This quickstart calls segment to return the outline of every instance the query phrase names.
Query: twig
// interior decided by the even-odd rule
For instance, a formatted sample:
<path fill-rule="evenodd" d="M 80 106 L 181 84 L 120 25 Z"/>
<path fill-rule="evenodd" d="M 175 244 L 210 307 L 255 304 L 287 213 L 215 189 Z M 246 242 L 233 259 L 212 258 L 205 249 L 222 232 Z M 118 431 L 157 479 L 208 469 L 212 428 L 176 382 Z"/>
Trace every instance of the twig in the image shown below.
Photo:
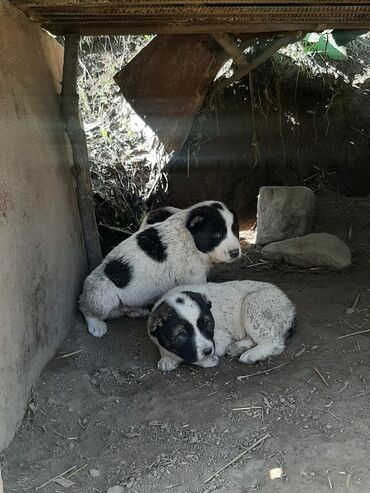
<path fill-rule="evenodd" d="M 318 408 L 314 408 L 317 410 L 321 412 L 326 413 L 330 415 L 334 418 L 341 423 L 342 423 L 342 420 L 333 413 L 331 411 L 325 410 Z"/>
<path fill-rule="evenodd" d="M 319 370 L 315 367 L 313 367 L 315 371 L 324 384 L 327 388 L 330 388 L 330 386 L 326 379 L 324 377 Z"/>
<path fill-rule="evenodd" d="M 88 466 L 88 463 L 85 464 L 67 476 L 68 480 L 69 479 L 73 476 L 77 474 L 82 470 Z"/>
<path fill-rule="evenodd" d="M 266 47 L 264 52 L 262 53 L 249 63 L 235 71 L 231 77 L 227 78 L 223 77 L 217 80 L 214 84 L 215 89 L 218 90 L 224 89 L 226 87 L 239 80 L 260 65 L 268 60 L 276 52 L 283 47 L 291 43 L 297 42 L 302 36 L 302 31 L 296 31 L 294 32 L 287 33 L 280 37 L 274 40 Z"/>
<path fill-rule="evenodd" d="M 73 352 L 72 352 L 60 355 L 57 359 L 62 359 L 67 358 L 74 355 L 81 353 L 83 350 L 81 349 Z"/>
<path fill-rule="evenodd" d="M 248 406 L 250 407 L 233 408 L 232 411 L 243 411 L 255 409 L 263 409 L 263 407 L 261 406 Z"/>
<path fill-rule="evenodd" d="M 346 320 L 344 318 L 340 317 L 342 321 L 346 323 L 348 325 L 353 329 L 354 329 L 354 326 L 351 324 Z"/>
<path fill-rule="evenodd" d="M 357 335 L 370 332 L 370 329 L 367 329 L 365 330 L 354 332 L 347 334 L 341 336 L 337 338 L 338 340 L 341 339 Z"/>
<path fill-rule="evenodd" d="M 270 437 L 270 434 L 267 434 L 255 442 L 249 447 L 246 449 L 220 469 L 219 470 L 204 481 L 204 485 L 210 482 L 211 481 L 222 472 L 230 466 L 237 462 L 239 460 L 243 457 L 249 452 L 265 441 L 267 439 Z"/>
<path fill-rule="evenodd" d="M 69 437 L 61 433 L 54 430 L 51 430 L 53 434 L 54 434 L 63 438 L 67 440 L 76 440 L 80 437 Z"/>
<path fill-rule="evenodd" d="M 111 371 L 112 375 L 113 375 L 120 385 L 121 385 L 123 384 L 121 380 L 120 379 L 112 369 Z"/>
<path fill-rule="evenodd" d="M 329 475 L 327 476 L 329 487 L 332 491 L 333 488 L 332 483 Z"/>
<path fill-rule="evenodd" d="M 278 369 L 290 363 L 292 361 L 288 361 L 286 362 L 281 364 L 277 366 L 264 370 L 247 375 L 242 375 L 237 377 L 237 381 L 240 381 L 244 379 L 247 379 L 253 376 L 269 373 L 271 371 L 277 370 Z"/>
<path fill-rule="evenodd" d="M 75 469 L 76 469 L 77 466 L 76 465 L 72 467 L 54 477 L 50 479 L 41 485 L 35 488 L 35 490 L 37 490 L 41 489 L 47 485 L 52 482 L 56 479 L 62 477 L 69 472 Z"/>
<path fill-rule="evenodd" d="M 245 67 L 248 63 L 244 54 L 237 44 L 234 39 L 230 34 L 224 33 L 212 33 L 212 36 L 217 42 L 228 54 L 232 59 L 235 64 L 239 67 Z"/>
<path fill-rule="evenodd" d="M 351 308 L 353 309 L 351 310 L 355 310 L 356 309 L 359 302 L 360 296 L 360 292 L 356 297 L 353 304 Z"/>

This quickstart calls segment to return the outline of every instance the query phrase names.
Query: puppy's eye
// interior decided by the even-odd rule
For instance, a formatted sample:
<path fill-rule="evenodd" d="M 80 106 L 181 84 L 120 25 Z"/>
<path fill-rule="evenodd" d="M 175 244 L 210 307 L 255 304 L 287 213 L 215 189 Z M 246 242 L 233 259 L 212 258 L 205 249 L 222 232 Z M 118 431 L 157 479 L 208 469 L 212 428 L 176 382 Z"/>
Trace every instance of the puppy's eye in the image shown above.
<path fill-rule="evenodd" d="M 219 239 L 220 239 L 222 235 L 221 234 L 220 232 L 216 232 L 214 235 L 214 238 Z"/>
<path fill-rule="evenodd" d="M 180 337 L 183 338 L 187 336 L 187 330 L 188 329 L 184 328 L 182 329 L 177 333 L 176 337 Z"/>

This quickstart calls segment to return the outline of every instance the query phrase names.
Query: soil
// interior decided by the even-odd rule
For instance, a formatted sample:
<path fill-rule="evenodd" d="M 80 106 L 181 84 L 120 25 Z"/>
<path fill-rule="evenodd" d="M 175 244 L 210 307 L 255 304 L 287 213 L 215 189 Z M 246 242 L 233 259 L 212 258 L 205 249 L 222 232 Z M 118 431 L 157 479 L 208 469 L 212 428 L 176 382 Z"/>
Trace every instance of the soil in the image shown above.
<path fill-rule="evenodd" d="M 215 280 L 251 279 L 275 282 L 296 302 L 299 316 L 297 332 L 282 355 L 262 364 L 247 366 L 225 359 L 214 369 L 183 367 L 173 373 L 165 374 L 156 371 L 157 351 L 146 336 L 144 320 L 123 319 L 110 323 L 108 335 L 100 340 L 89 337 L 82 322 L 69 336 L 42 374 L 30 400 L 26 416 L 14 440 L 3 456 L 2 469 L 6 492 L 57 492 L 106 493 L 111 486 L 122 486 L 115 491 L 142 493 L 244 493 L 253 491 L 272 492 L 370 492 L 370 422 L 368 418 L 370 393 L 370 332 L 339 339 L 342 335 L 370 329 L 370 199 L 341 197 L 329 192 L 318 197 L 317 230 L 334 233 L 349 242 L 353 255 L 353 265 L 349 271 L 341 273 L 329 272 L 322 269 L 303 270 L 262 261 L 256 248 L 246 246 L 240 264 L 216 270 L 213 275 Z M 67 470 L 64 476 L 74 483 L 68 487 L 53 482 L 43 484 Z M 205 485 L 207 478 L 245 451 L 244 455 Z M 281 467 L 282 478 L 271 480 L 268 471 Z M 248 451 L 249 446 L 264 437 L 260 445 Z M 357 306 L 349 312 L 357 298 Z"/>

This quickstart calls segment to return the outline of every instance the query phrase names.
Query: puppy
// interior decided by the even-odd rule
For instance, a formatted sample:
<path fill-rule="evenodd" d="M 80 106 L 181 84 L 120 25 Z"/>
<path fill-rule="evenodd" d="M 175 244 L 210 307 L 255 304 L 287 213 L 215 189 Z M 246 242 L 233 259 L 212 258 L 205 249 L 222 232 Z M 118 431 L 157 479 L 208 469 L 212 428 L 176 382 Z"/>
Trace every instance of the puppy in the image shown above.
<path fill-rule="evenodd" d="M 145 228 L 146 226 L 154 224 L 165 221 L 169 217 L 180 211 L 181 209 L 169 206 L 163 207 L 151 210 L 144 218 L 140 226 L 139 231 Z"/>
<path fill-rule="evenodd" d="M 296 310 L 293 304 L 281 290 L 272 284 L 252 281 L 233 281 L 222 283 L 208 283 L 196 286 L 181 286 L 171 290 L 158 301 L 154 307 L 148 321 L 148 332 L 153 342 L 158 346 L 161 357 L 157 367 L 163 371 L 170 371 L 175 369 L 183 362 L 204 367 L 217 366 L 220 357 L 226 354 L 231 357 L 238 356 L 241 363 L 251 364 L 282 353 L 285 347 L 285 339 L 292 334 L 295 327 Z"/>
<path fill-rule="evenodd" d="M 206 201 L 180 211 L 170 217 L 163 222 L 148 226 L 134 234 L 113 249 L 98 267 L 86 278 L 79 302 L 80 309 L 85 318 L 90 334 L 101 338 L 107 331 L 105 319 L 120 316 L 125 313 L 132 313 L 137 316 L 149 313 L 146 307 L 154 302 L 168 290 L 178 285 L 187 284 L 201 284 L 206 282 L 208 272 L 214 263 L 225 262 L 232 262 L 240 256 L 239 227 L 235 216 L 222 202 Z"/>

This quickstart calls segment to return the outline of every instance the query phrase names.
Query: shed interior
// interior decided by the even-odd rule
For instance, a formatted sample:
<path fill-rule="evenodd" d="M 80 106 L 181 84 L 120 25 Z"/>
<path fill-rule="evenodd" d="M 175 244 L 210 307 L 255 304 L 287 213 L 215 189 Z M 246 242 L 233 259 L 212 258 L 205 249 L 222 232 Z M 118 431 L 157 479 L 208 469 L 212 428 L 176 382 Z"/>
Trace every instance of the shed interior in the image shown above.
<path fill-rule="evenodd" d="M 91 216 L 91 184 L 87 182 L 88 151 L 77 113 L 76 81 L 79 36 L 146 34 L 192 36 L 196 35 L 265 33 L 280 37 L 290 32 L 310 32 L 328 29 L 365 31 L 370 28 L 370 6 L 367 0 L 308 1 L 190 0 L 109 0 L 0 0 L 0 60 L 0 97 L 6 109 L 0 117 L 0 142 L 4 151 L 0 159 L 0 227 L 5 229 L 0 238 L 1 264 L 0 305 L 4 322 L 0 324 L 0 447 L 4 447 L 0 461 L 5 491 L 144 493 L 209 493 L 353 491 L 361 493 L 370 489 L 368 466 L 370 435 L 368 420 L 370 364 L 369 354 L 370 308 L 370 194 L 365 182 L 369 176 L 369 72 L 356 87 L 348 83 L 348 93 L 334 85 L 324 89 L 322 76 L 313 92 L 298 83 L 297 73 L 287 75 L 288 85 L 270 96 L 284 95 L 280 110 L 266 108 L 274 66 L 265 63 L 252 72 L 256 90 L 261 89 L 260 107 L 269 111 L 255 116 L 249 79 L 235 88 L 228 87 L 202 121 L 197 112 L 183 144 L 169 163 L 168 205 L 186 206 L 198 200 L 213 199 L 225 200 L 242 212 L 242 259 L 238 263 L 213 269 L 211 281 L 252 279 L 271 282 L 282 288 L 298 308 L 298 329 L 281 356 L 250 367 L 225 358 L 218 367 L 207 369 L 183 366 L 168 375 L 156 370 L 157 351 L 147 337 L 145 320 L 119 319 L 109 323 L 109 332 L 102 340 L 90 337 L 76 310 L 76 303 L 83 278 L 99 259 L 95 218 Z M 255 244 L 254 207 L 259 185 L 307 185 L 316 191 L 315 231 L 335 234 L 350 247 L 353 261 L 350 269 L 341 273 L 320 268 L 305 269 L 263 259 Z M 282 128 L 281 114 L 289 116 L 297 104 L 301 112 L 300 127 Z M 65 36 L 64 71 L 64 93 L 61 97 L 63 48 L 39 27 L 57 36 Z M 257 128 L 260 156 L 257 161 L 249 146 Z M 327 107 L 315 107 L 318 88 L 324 94 Z M 309 126 L 313 107 L 319 113 L 317 130 Z M 309 181 L 312 162 L 326 161 Z M 334 98 L 341 101 L 339 110 L 329 119 Z M 206 144 L 193 153 L 195 137 Z M 340 177 L 327 187 L 330 172 Z M 237 148 L 246 134 L 248 146 Z"/>

